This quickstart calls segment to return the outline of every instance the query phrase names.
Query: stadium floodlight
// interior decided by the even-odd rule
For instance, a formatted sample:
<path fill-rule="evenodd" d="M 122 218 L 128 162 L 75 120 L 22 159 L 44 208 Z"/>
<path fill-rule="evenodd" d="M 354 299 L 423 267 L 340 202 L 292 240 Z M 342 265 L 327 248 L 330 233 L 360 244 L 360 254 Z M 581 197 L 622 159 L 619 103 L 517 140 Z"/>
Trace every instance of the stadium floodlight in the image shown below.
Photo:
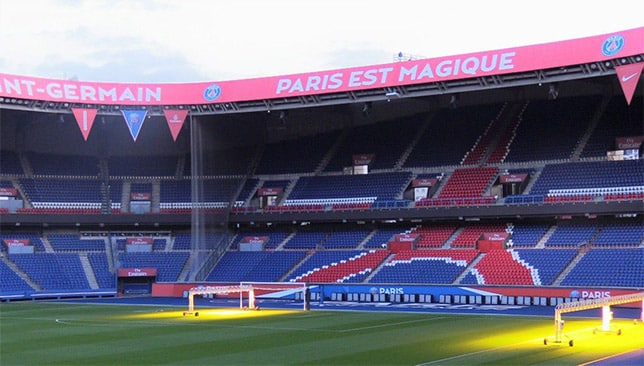
<path fill-rule="evenodd" d="M 399 98 L 400 96 L 400 95 L 397 91 L 393 90 L 394 91 L 389 91 L 385 93 L 386 99 L 387 97 L 387 102 L 390 102 L 392 98 Z"/>

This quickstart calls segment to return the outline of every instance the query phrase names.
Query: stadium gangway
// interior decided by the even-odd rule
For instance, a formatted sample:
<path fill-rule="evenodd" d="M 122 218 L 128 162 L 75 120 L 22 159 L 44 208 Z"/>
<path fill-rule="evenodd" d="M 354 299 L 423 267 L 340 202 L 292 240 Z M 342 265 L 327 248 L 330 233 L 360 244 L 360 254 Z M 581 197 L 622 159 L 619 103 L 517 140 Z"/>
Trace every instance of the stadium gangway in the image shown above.
<path fill-rule="evenodd" d="M 563 322 L 561 316 L 564 313 L 574 312 L 579 311 L 598 308 L 602 307 L 602 331 L 610 331 L 610 322 L 612 318 L 612 314 L 610 310 L 610 305 L 618 305 L 632 303 L 639 301 L 641 302 L 642 311 L 639 319 L 644 322 L 644 292 L 640 293 L 636 293 L 612 297 L 599 298 L 562 303 L 558 304 L 555 309 L 555 342 L 560 344 L 563 333 Z M 572 347 L 572 340 L 570 344 Z"/>

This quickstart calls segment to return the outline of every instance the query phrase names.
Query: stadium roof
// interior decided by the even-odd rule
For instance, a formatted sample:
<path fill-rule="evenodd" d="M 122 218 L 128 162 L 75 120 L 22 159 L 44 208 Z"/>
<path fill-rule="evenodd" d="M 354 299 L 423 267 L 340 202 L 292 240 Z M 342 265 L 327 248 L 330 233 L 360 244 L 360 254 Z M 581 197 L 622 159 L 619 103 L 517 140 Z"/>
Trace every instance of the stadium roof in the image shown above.
<path fill-rule="evenodd" d="M 145 108 L 150 115 L 162 115 L 165 109 L 186 109 L 193 115 L 208 115 L 266 111 L 365 102 L 439 95 L 455 95 L 468 92 L 531 85 L 547 85 L 567 81 L 587 79 L 618 74 L 628 66 L 628 74 L 621 83 L 623 89 L 635 90 L 644 62 L 644 27 L 607 34 L 542 44 L 427 59 L 403 59 L 392 63 L 290 75 L 239 80 L 168 84 L 108 83 L 38 78 L 0 73 L 0 104 L 3 108 L 60 113 L 71 112 L 72 108 L 95 108 L 100 115 L 119 114 L 122 108 Z M 634 69 L 637 77 L 630 76 Z"/>

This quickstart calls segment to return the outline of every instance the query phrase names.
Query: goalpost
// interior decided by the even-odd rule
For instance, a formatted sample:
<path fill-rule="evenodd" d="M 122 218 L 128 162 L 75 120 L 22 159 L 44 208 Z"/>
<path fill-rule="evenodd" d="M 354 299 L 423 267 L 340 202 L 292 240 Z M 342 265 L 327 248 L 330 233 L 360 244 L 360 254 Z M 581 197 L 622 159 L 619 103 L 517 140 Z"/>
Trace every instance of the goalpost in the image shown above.
<path fill-rule="evenodd" d="M 188 310 L 183 312 L 183 316 L 190 315 L 199 316 L 199 312 L 194 310 L 194 296 L 215 295 L 213 296 L 222 295 L 239 294 L 239 309 L 259 310 L 257 303 L 257 299 L 267 299 L 288 301 L 297 304 L 301 303 L 302 310 L 309 310 L 310 306 L 310 299 L 308 287 L 306 283 L 296 282 L 241 282 L 239 285 L 199 287 L 188 291 Z"/>

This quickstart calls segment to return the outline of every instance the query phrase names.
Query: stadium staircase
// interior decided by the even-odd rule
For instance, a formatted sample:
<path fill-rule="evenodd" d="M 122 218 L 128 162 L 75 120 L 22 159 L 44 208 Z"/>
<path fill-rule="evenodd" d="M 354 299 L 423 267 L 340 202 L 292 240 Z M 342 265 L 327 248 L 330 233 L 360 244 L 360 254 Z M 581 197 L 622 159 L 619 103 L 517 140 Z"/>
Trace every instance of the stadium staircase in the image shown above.
<path fill-rule="evenodd" d="M 491 121 L 485 131 L 477 141 L 474 147 L 470 150 L 462 161 L 462 165 L 469 165 L 496 164 L 500 163 L 507 154 L 509 150 L 509 146 L 515 134 L 521 116 L 527 105 L 526 103 L 505 103 L 495 119 Z"/>
<path fill-rule="evenodd" d="M 395 258 L 396 254 L 394 253 L 389 252 L 389 253 L 377 267 L 372 270 L 364 280 L 363 282 L 365 283 L 369 283 L 374 276 L 377 275 L 378 272 L 384 268 L 385 264 L 389 262 Z"/>
<path fill-rule="evenodd" d="M 287 186 L 284 189 L 281 200 L 278 202 L 276 202 L 277 205 L 281 205 L 286 201 L 293 190 L 297 184 L 299 178 L 295 177 L 297 178 L 291 180 Z"/>
<path fill-rule="evenodd" d="M 189 277 L 193 264 L 196 260 L 196 253 L 191 253 L 191 254 L 186 261 L 178 276 L 178 281 L 181 282 L 191 280 Z M 206 265 L 202 266 L 202 268 L 208 268 L 208 272 L 212 271 L 213 266 L 205 266 L 211 262 L 211 260 L 216 257 L 216 253 L 214 252 L 209 253 L 207 258 L 203 261 Z M 222 256 L 218 257 L 221 259 Z"/>
<path fill-rule="evenodd" d="M 151 197 L 152 198 L 151 205 L 151 211 L 154 212 L 160 212 L 161 192 L 160 183 L 156 182 L 152 184 L 152 188 Z"/>
<path fill-rule="evenodd" d="M 45 250 L 46 253 L 53 253 L 55 252 L 52 246 L 47 237 L 47 235 L 43 235 L 41 238 L 41 241 Z"/>
<path fill-rule="evenodd" d="M 587 252 L 586 250 L 580 250 L 576 256 L 571 262 L 561 273 L 553 282 L 551 286 L 560 286 L 562 282 L 583 258 Z"/>
<path fill-rule="evenodd" d="M 32 178 L 34 174 L 34 172 L 30 162 L 28 158 L 25 154 L 21 154 L 19 155 L 20 165 L 21 165 L 25 175 L 28 178 Z"/>
<path fill-rule="evenodd" d="M 314 251 L 310 251 L 305 255 L 288 270 L 278 281 L 283 282 L 288 282 L 288 279 L 293 277 L 293 274 L 298 271 L 298 268 L 304 263 L 309 260 L 309 259 L 314 253 Z"/>
<path fill-rule="evenodd" d="M 297 232 L 293 231 L 295 232 L 290 233 L 276 248 L 275 250 L 283 250 L 285 245 L 294 237 L 297 235 Z"/>
<path fill-rule="evenodd" d="M 552 225 L 540 239 L 535 246 L 535 248 L 541 249 L 545 249 L 545 244 L 557 229 L 557 225 Z"/>
<path fill-rule="evenodd" d="M 105 242 L 105 253 L 108 265 L 109 271 L 114 272 L 116 267 L 115 265 L 116 261 L 114 257 L 114 253 L 118 253 L 117 252 L 118 247 L 116 243 L 114 243 L 114 247 L 111 242 L 111 238 L 108 237 Z"/>
<path fill-rule="evenodd" d="M 520 117 L 516 117 L 514 120 L 510 121 L 503 132 L 501 136 L 498 137 L 493 147 L 489 150 L 488 154 L 484 157 L 483 161 L 487 164 L 498 164 L 502 163 L 509 152 L 511 143 L 516 135 L 516 131 L 521 121 Z"/>
<path fill-rule="evenodd" d="M 329 149 L 320 162 L 314 171 L 314 175 L 319 175 L 324 172 L 329 163 L 333 158 L 336 153 L 348 135 L 349 133 L 349 129 L 344 129 L 333 144 Z"/>
<path fill-rule="evenodd" d="M 461 283 L 462 279 L 466 277 L 472 270 L 476 268 L 477 265 L 485 255 L 484 253 L 478 253 L 477 255 L 468 265 L 457 278 L 453 281 L 452 285 L 457 285 Z"/>
<path fill-rule="evenodd" d="M 370 240 L 378 231 L 379 230 L 373 230 L 357 245 L 357 249 L 361 249 L 359 250 L 365 249 L 365 244 L 367 244 Z"/>
<path fill-rule="evenodd" d="M 121 202 L 121 212 L 131 212 L 130 202 L 131 182 L 127 181 L 124 181 L 122 185 Z"/>
<path fill-rule="evenodd" d="M 258 167 L 262 160 L 262 157 L 266 148 L 267 147 L 263 144 L 259 144 L 257 148 L 254 156 L 251 161 L 248 165 L 248 175 L 254 175 Z"/>
<path fill-rule="evenodd" d="M 0 260 L 4 263 L 18 276 L 23 280 L 30 286 L 35 290 L 42 290 L 41 286 L 35 282 L 21 269 L 12 261 L 7 258 L 8 257 L 4 256 L 0 256 Z"/>
<path fill-rule="evenodd" d="M 402 169 L 409 156 L 413 151 L 416 147 L 421 138 L 425 133 L 431 122 L 433 118 L 435 113 L 430 113 L 424 121 L 416 133 L 416 134 L 395 165 L 395 169 Z"/>
<path fill-rule="evenodd" d="M 530 191 L 541 174 L 541 170 L 539 169 L 532 174 L 528 176 L 530 176 L 530 179 L 527 184 L 522 193 L 525 194 L 529 194 Z"/>
<path fill-rule="evenodd" d="M 499 136 L 503 133 L 506 121 L 498 117 L 491 121 L 486 128 L 483 134 L 479 136 L 473 147 L 466 153 L 466 155 L 461 162 L 461 165 L 465 166 L 472 165 L 477 165 L 483 161 L 484 159 L 494 147 Z M 502 115 L 503 111 L 498 114 Z M 508 106 L 505 104 L 504 108 Z"/>
<path fill-rule="evenodd" d="M 591 120 L 587 129 L 583 136 L 581 138 L 574 150 L 570 160 L 573 161 L 578 161 L 588 141 L 592 135 L 595 129 L 605 112 L 610 101 L 611 97 L 604 97 L 601 102 L 596 112 Z"/>
<path fill-rule="evenodd" d="M 521 104 L 512 104 L 508 107 L 504 109 L 504 114 L 501 118 L 506 121 L 503 131 L 496 140 L 493 149 L 492 147 L 484 160 L 487 164 L 499 164 L 504 161 L 510 150 L 510 146 L 516 135 L 517 129 L 521 122 L 523 113 L 528 106 L 528 102 Z"/>
<path fill-rule="evenodd" d="M 99 287 L 91 264 L 90 263 L 86 252 L 82 253 L 79 253 L 79 256 L 84 273 L 87 279 L 91 289 L 98 289 Z"/>
<path fill-rule="evenodd" d="M 452 248 L 452 244 L 460 235 L 464 228 L 465 227 L 459 227 L 453 232 L 451 236 L 447 239 L 442 247 L 442 248 L 446 249 L 447 248 Z"/>
<path fill-rule="evenodd" d="M 166 242 L 165 246 L 163 250 L 165 251 L 169 251 L 173 250 L 174 243 L 174 239 L 171 237 L 167 237 L 165 241 Z M 160 237 L 159 239 L 161 239 Z"/>
<path fill-rule="evenodd" d="M 186 161 L 186 157 L 185 155 L 178 158 L 177 161 L 174 177 L 176 178 L 174 179 L 181 179 L 185 170 Z"/>
<path fill-rule="evenodd" d="M 448 173 L 444 173 L 441 178 L 436 182 L 438 186 L 434 192 L 434 197 L 439 197 L 442 191 L 446 185 L 450 178 L 454 172 L 455 171 L 452 171 Z"/>

